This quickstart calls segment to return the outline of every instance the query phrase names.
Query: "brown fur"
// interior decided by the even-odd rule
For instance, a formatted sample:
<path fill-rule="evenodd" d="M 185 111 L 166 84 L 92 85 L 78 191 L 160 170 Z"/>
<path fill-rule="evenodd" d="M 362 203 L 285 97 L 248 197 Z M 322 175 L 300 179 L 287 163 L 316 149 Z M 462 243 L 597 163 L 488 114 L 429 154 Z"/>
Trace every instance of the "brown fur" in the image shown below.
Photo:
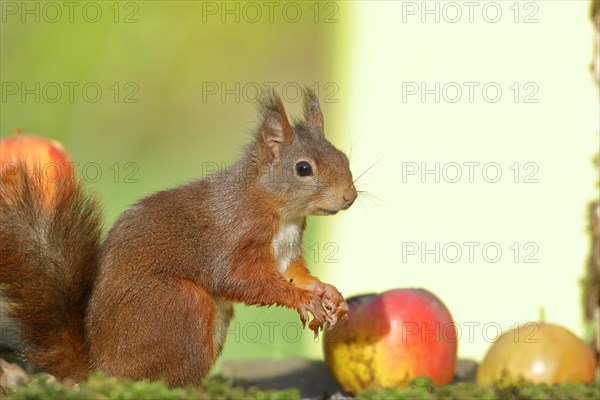
<path fill-rule="evenodd" d="M 82 359 L 89 359 L 90 367 L 112 375 L 138 379 L 165 380 L 170 386 L 199 385 L 221 352 L 226 329 L 233 314 L 231 302 L 240 302 L 251 305 L 278 305 L 297 310 L 303 322 L 307 322 L 309 312 L 314 315 L 310 327 L 316 332 L 326 324 L 346 314 L 345 303 L 339 292 L 311 277 L 312 285 L 296 285 L 275 268 L 272 240 L 282 223 L 305 218 L 309 215 L 327 215 L 349 207 L 356 196 L 346 156 L 331 145 L 323 135 L 323 118 L 314 93 L 307 90 L 305 97 L 305 119 L 293 126 L 289 123 L 281 100 L 274 94 L 269 94 L 261 104 L 262 121 L 255 138 L 235 165 L 213 176 L 146 197 L 123 214 L 110 231 L 99 252 L 98 268 L 89 272 L 94 278 L 91 299 L 66 297 L 52 285 L 36 285 L 57 298 L 51 303 L 32 296 L 40 291 L 29 289 L 21 298 L 13 292 L 5 294 L 7 298 L 27 302 L 27 306 L 44 313 L 65 306 L 72 301 L 77 303 L 76 311 L 66 313 L 68 320 L 53 322 L 58 329 L 77 329 L 79 346 L 76 351 Z M 23 260 L 2 261 L 0 283 L 4 289 L 5 282 L 28 282 L 22 278 L 43 269 L 46 253 L 41 252 L 39 263 L 24 275 Z M 41 317 L 33 344 L 35 348 L 60 349 L 59 334 L 48 347 L 44 327 L 45 319 Z M 311 161 L 315 174 L 311 177 L 300 177 L 295 172 L 295 164 L 300 159 Z M 69 366 L 58 359 L 48 372 L 61 371 L 61 376 L 81 377 L 79 373 L 69 374 Z M 29 237 L 18 239 L 3 237 L 18 253 L 32 241 Z M 3 217 L 2 221 L 17 235 L 32 229 L 25 224 L 13 222 Z M 80 235 L 86 235 L 74 221 L 65 218 L 59 225 Z M 64 270 L 51 270 L 49 279 L 64 280 Z M 309 275 L 301 259 L 294 261 L 303 271 L 305 281 Z M 89 285 L 90 281 L 79 276 L 74 285 Z M 6 206 L 14 213 L 21 212 L 21 205 Z M 16 315 L 19 321 L 28 320 L 29 314 Z M 85 312 L 85 342 L 81 321 Z M 78 201 L 82 196 L 69 197 Z"/>
<path fill-rule="evenodd" d="M 17 170 L 2 172 L 12 174 L 10 181 L 4 178 L 0 187 L 0 293 L 8 302 L 9 316 L 19 323 L 21 335 L 20 339 L 26 346 L 25 357 L 42 368 L 60 377 L 82 378 L 87 374 L 88 368 L 85 345 L 84 320 L 89 296 L 95 277 L 101 230 L 100 216 L 95 201 L 86 195 L 79 185 L 69 179 L 58 184 L 49 207 L 47 195 L 39 189 L 43 186 L 41 179 L 28 174 L 24 164 L 20 164 Z"/>

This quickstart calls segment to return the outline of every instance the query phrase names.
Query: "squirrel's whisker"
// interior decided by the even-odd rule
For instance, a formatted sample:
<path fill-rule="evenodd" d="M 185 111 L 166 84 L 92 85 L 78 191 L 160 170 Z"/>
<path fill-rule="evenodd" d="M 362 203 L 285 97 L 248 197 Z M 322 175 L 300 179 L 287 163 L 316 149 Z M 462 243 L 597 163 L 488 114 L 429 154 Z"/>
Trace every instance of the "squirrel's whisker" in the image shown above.
<path fill-rule="evenodd" d="M 358 177 L 353 180 L 353 183 L 356 185 L 359 180 L 368 172 L 380 162 L 383 158 L 382 156 L 381 158 L 380 158 L 372 164 L 360 174 L 359 175 Z"/>

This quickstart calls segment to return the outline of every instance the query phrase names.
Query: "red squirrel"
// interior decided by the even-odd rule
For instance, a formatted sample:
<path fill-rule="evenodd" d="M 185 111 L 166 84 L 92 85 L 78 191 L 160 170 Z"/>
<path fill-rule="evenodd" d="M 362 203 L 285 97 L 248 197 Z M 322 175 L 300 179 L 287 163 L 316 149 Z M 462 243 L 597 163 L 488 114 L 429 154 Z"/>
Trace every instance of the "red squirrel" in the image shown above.
<path fill-rule="evenodd" d="M 300 253 L 307 215 L 331 215 L 351 207 L 357 196 L 347 156 L 325 139 L 323 117 L 317 97 L 310 89 L 304 91 L 304 119 L 291 125 L 277 93 L 266 93 L 260 103 L 261 122 L 253 139 L 234 166 L 213 175 L 145 197 L 122 214 L 103 241 L 98 202 L 75 179 L 59 185 L 49 208 L 35 180 L 22 166 L 18 177 L 0 186 L 0 294 L 10 303 L 9 314 L 19 325 L 26 359 L 58 378 L 84 379 L 92 369 L 109 375 L 133 379 L 164 380 L 170 386 L 200 385 L 222 350 L 235 302 L 262 306 L 277 305 L 297 310 L 304 327 L 313 314 L 308 327 L 316 333 L 347 315 L 348 307 L 339 290 L 311 276 Z"/>

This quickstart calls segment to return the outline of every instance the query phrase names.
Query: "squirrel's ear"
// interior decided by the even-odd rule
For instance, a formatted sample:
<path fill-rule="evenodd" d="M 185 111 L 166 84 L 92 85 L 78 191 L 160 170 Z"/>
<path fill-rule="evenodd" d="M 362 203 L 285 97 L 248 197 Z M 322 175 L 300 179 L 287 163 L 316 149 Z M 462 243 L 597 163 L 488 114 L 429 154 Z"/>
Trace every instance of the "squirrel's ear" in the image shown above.
<path fill-rule="evenodd" d="M 266 146 L 269 151 L 272 161 L 277 163 L 280 159 L 280 148 L 282 144 L 291 142 L 293 137 L 293 130 L 287 118 L 283 104 L 279 96 L 274 91 L 270 93 L 263 93 L 260 105 L 262 116 L 262 123 L 259 132 L 260 138 Z"/>
<path fill-rule="evenodd" d="M 309 126 L 316 128 L 319 132 L 323 133 L 324 127 L 324 122 L 322 113 L 318 99 L 313 90 L 307 87 L 303 90 L 304 102 L 304 116 L 306 121 Z"/>

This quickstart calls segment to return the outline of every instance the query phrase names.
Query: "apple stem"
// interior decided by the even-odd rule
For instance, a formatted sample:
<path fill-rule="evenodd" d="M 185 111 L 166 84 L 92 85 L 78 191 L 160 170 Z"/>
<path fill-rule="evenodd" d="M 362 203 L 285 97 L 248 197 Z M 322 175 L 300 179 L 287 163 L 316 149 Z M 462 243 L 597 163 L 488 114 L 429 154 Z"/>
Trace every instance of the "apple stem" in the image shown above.
<path fill-rule="evenodd" d="M 543 323 L 546 319 L 545 311 L 545 307 L 540 307 L 539 314 L 539 321 Z"/>

